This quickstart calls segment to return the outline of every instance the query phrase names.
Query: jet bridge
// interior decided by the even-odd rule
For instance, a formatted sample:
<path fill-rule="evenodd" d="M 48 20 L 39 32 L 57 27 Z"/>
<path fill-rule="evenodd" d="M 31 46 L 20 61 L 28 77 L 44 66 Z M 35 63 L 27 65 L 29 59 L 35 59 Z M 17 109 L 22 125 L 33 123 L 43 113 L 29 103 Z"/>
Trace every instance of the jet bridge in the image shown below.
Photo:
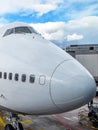
<path fill-rule="evenodd" d="M 96 83 L 98 87 L 98 44 L 90 44 L 88 45 L 71 45 L 67 47 L 66 47 L 65 51 L 67 52 L 75 58 L 89 71 L 93 76 L 96 82 Z"/>

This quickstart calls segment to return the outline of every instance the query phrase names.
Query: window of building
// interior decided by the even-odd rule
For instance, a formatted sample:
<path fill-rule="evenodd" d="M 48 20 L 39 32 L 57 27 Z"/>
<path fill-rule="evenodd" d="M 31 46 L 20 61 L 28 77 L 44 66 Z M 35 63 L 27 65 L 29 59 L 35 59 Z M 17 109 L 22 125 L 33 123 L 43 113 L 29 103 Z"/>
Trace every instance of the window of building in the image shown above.
<path fill-rule="evenodd" d="M 24 74 L 23 73 L 21 78 L 22 82 L 25 82 L 26 80 L 26 75 Z"/>
<path fill-rule="evenodd" d="M 90 47 L 89 50 L 94 50 L 94 47 Z"/>
<path fill-rule="evenodd" d="M 35 75 L 30 75 L 29 81 L 30 83 L 34 83 L 35 81 Z"/>
<path fill-rule="evenodd" d="M 4 79 L 7 79 L 7 74 L 8 73 L 4 72 Z"/>
<path fill-rule="evenodd" d="M 11 79 L 12 81 L 12 73 L 9 73 L 8 77 L 10 81 Z"/>
<path fill-rule="evenodd" d="M 16 82 L 17 81 L 19 80 L 19 75 L 20 74 L 16 73 L 14 78 Z"/>
<path fill-rule="evenodd" d="M 2 78 L 2 72 L 0 72 L 0 78 Z"/>

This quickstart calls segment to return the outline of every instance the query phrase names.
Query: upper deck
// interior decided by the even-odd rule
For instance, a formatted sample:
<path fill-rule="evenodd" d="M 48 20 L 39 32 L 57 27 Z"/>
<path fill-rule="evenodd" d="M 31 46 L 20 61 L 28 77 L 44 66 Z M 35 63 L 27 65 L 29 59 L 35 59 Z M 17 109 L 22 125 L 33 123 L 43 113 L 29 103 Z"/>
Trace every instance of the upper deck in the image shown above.
<path fill-rule="evenodd" d="M 13 34 L 28 34 L 26 33 L 31 34 L 33 33 L 34 34 L 38 34 L 36 30 L 30 26 L 26 25 L 28 24 L 20 23 L 13 23 L 9 25 L 7 25 L 4 27 L 0 28 L 0 36 L 3 37 Z"/>

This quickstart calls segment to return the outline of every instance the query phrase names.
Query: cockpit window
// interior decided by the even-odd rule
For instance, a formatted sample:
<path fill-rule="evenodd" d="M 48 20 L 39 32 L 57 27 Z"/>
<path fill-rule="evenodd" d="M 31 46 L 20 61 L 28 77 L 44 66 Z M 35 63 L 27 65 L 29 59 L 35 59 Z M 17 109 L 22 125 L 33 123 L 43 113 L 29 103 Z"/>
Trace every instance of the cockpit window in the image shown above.
<path fill-rule="evenodd" d="M 32 33 L 30 29 L 27 27 L 16 27 L 15 29 L 15 33 Z"/>
<path fill-rule="evenodd" d="M 3 37 L 9 35 L 13 33 L 13 27 L 12 29 L 8 29 L 3 36 Z"/>
<path fill-rule="evenodd" d="M 33 29 L 35 28 L 29 27 L 29 29 L 30 29 L 32 33 L 34 33 L 38 34 L 39 33 L 35 30 Z"/>
<path fill-rule="evenodd" d="M 20 26 L 22 27 L 18 27 L 12 28 L 7 30 L 3 36 L 4 38 L 6 36 L 14 33 L 15 34 L 27 33 L 31 33 L 29 34 L 33 33 L 38 34 L 32 27 Z"/>

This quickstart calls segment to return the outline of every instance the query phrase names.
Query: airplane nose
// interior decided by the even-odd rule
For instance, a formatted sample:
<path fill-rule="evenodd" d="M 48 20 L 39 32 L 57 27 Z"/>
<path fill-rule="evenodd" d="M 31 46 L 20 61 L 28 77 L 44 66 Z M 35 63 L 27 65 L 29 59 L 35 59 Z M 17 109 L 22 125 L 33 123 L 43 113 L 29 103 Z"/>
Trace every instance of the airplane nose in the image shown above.
<path fill-rule="evenodd" d="M 86 104 L 90 101 L 91 101 L 94 96 L 95 96 L 96 90 L 96 85 L 94 80 L 90 73 L 79 63 L 75 60 L 66 60 L 68 61 L 64 61 L 57 66 L 54 71 L 51 77 L 50 86 L 50 96 L 52 101 L 56 107 L 58 107 L 59 110 L 63 112 L 75 109 L 82 106 Z"/>

